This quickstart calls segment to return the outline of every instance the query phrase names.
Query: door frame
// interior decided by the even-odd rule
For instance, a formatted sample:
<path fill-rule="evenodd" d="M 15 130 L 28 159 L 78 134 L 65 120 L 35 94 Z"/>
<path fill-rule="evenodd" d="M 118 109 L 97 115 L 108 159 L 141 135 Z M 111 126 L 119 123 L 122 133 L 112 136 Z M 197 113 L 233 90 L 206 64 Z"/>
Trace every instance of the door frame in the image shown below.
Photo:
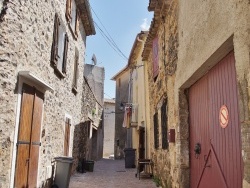
<path fill-rule="evenodd" d="M 177 126 L 177 129 L 180 135 L 180 139 L 178 144 L 180 145 L 177 152 L 181 157 L 182 161 L 179 165 L 180 165 L 179 179 L 182 179 L 180 186 L 190 186 L 190 159 L 189 154 L 190 150 L 189 143 L 189 134 L 190 136 L 189 127 L 190 124 L 189 119 L 189 113 L 184 114 L 181 112 L 189 112 L 188 95 L 188 89 L 196 82 L 201 78 L 212 68 L 223 59 L 226 55 L 232 51 L 237 53 L 242 49 L 235 49 L 234 44 L 234 35 L 231 35 L 219 47 L 208 56 L 206 61 L 198 68 L 194 71 L 192 75 L 179 86 L 177 86 L 178 93 L 179 123 Z M 236 76 L 240 75 L 240 72 L 237 72 L 237 58 L 235 55 L 236 67 Z M 244 107 L 238 102 L 240 113 Z M 240 95 L 238 97 L 238 101 L 239 101 L 243 101 Z M 242 144 L 242 149 L 244 149 L 243 146 Z M 239 88 L 239 84 L 237 87 Z M 180 115 L 182 116 L 180 119 Z M 243 165 L 244 167 L 244 160 Z M 243 175 L 244 177 L 244 172 Z"/>
<path fill-rule="evenodd" d="M 10 182 L 10 188 L 14 187 L 15 173 L 16 162 L 17 154 L 17 145 L 16 147 L 18 137 L 20 118 L 21 109 L 22 97 L 22 89 L 23 83 L 27 84 L 34 87 L 38 90 L 44 94 L 46 93 L 44 92 L 48 90 L 52 91 L 54 90 L 50 85 L 30 72 L 28 71 L 20 71 L 17 78 L 17 81 L 15 94 L 17 94 L 16 111 L 15 126 L 14 131 L 14 135 L 11 136 L 12 140 L 12 152 L 11 163 Z M 41 130 L 43 126 L 43 121 L 44 103 L 42 108 L 41 123 Z M 39 174 L 40 159 L 39 157 L 38 162 L 38 172 Z M 38 178 L 40 176 L 37 176 L 37 180 Z M 40 181 L 37 181 L 37 185 L 38 183 Z M 40 154 L 40 149 L 39 152 Z"/>

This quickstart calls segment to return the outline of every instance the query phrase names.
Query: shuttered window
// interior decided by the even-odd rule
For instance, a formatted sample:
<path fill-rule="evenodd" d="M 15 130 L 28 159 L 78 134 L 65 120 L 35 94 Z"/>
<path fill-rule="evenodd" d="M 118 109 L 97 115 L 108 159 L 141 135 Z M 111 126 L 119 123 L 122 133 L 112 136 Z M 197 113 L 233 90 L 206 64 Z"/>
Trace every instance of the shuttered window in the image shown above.
<path fill-rule="evenodd" d="M 69 152 L 70 136 L 70 130 L 71 122 L 69 118 L 66 118 L 65 122 L 65 126 L 64 139 L 64 156 L 69 156 Z"/>
<path fill-rule="evenodd" d="M 154 145 L 155 149 L 158 149 L 159 147 L 159 132 L 158 117 L 158 113 L 155 113 L 153 117 L 154 123 Z"/>
<path fill-rule="evenodd" d="M 74 0 L 67 0 L 66 3 L 66 14 L 65 12 L 66 19 L 69 25 L 69 27 L 71 31 L 74 38 L 75 39 L 77 39 L 78 35 L 79 27 L 79 10 L 78 12 L 76 4 Z"/>
<path fill-rule="evenodd" d="M 153 77 L 155 81 L 159 73 L 159 65 L 158 58 L 159 60 L 158 55 L 159 51 L 158 46 L 158 37 L 156 37 L 153 41 Z"/>
<path fill-rule="evenodd" d="M 77 86 L 78 76 L 79 72 L 78 74 L 79 59 L 79 52 L 77 48 L 75 48 L 75 56 L 74 69 L 73 82 L 72 87 L 72 91 L 75 93 L 77 93 Z"/>
<path fill-rule="evenodd" d="M 55 72 L 61 77 L 65 77 L 66 71 L 67 58 L 68 44 L 69 41 L 68 36 L 65 30 L 65 29 L 61 23 L 60 19 L 57 13 L 55 15 L 54 26 L 53 41 L 51 55 L 51 62 L 54 68 L 55 68 Z"/>
<path fill-rule="evenodd" d="M 162 105 L 161 110 L 161 123 L 162 139 L 162 149 L 168 149 L 168 125 L 167 127 L 168 123 L 167 125 L 168 120 L 167 113 L 167 99 L 165 99 Z"/>

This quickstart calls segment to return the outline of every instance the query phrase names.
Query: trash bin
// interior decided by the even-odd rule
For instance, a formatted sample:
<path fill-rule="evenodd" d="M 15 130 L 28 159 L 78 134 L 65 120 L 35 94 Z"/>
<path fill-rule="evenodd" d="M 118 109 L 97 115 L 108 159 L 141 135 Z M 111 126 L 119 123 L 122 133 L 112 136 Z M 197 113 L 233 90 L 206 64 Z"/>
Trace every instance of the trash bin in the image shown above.
<path fill-rule="evenodd" d="M 57 157 L 55 158 L 56 164 L 56 170 L 55 177 L 54 186 L 56 186 L 60 188 L 68 188 L 70 179 L 72 166 L 73 162 L 73 158 L 71 157 Z"/>
<path fill-rule="evenodd" d="M 86 171 L 93 172 L 94 168 L 94 161 L 92 160 L 86 160 L 84 166 Z"/>
<path fill-rule="evenodd" d="M 125 157 L 125 168 L 133 168 L 137 167 L 135 165 L 135 153 L 136 149 L 130 148 L 126 148 L 124 149 Z"/>

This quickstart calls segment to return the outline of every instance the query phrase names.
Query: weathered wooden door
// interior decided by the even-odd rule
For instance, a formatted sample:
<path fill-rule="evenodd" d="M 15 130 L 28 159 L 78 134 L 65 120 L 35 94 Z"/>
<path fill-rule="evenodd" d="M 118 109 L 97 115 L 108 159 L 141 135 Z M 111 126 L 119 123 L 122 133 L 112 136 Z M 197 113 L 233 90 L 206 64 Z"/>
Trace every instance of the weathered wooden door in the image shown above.
<path fill-rule="evenodd" d="M 145 159 L 145 129 L 144 127 L 140 127 L 139 130 L 139 159 Z"/>
<path fill-rule="evenodd" d="M 190 123 L 190 167 L 191 179 L 190 183 L 192 188 L 238 188 L 242 187 L 242 173 L 243 169 L 241 151 L 241 142 L 239 122 L 238 102 L 236 77 L 234 53 L 232 51 L 224 58 L 202 78 L 198 81 L 190 88 L 189 93 Z"/>
<path fill-rule="evenodd" d="M 40 138 L 41 122 L 42 118 L 43 102 L 43 94 L 34 88 L 26 84 L 23 84 L 22 95 L 22 100 L 20 116 L 19 132 L 18 136 L 17 147 L 17 154 L 15 176 L 15 187 L 20 188 L 36 187 L 37 182 L 38 162 L 39 154 Z"/>

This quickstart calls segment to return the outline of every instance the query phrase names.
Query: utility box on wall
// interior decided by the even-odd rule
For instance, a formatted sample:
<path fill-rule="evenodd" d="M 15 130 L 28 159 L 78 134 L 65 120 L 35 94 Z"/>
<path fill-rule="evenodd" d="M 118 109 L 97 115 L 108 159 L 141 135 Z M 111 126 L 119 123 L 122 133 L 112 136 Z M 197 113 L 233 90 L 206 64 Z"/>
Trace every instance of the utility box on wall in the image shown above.
<path fill-rule="evenodd" d="M 175 143 L 175 129 L 170 129 L 169 132 L 169 143 Z"/>

